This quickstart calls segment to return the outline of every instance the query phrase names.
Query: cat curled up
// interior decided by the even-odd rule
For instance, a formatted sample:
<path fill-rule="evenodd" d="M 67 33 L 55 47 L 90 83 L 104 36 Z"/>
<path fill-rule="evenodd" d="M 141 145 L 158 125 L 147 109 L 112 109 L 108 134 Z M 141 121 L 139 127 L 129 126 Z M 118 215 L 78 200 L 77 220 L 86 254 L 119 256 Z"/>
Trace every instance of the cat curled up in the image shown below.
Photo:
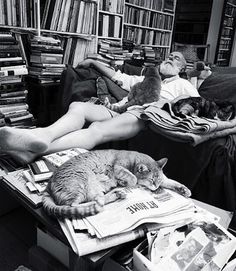
<path fill-rule="evenodd" d="M 123 105 L 111 104 L 108 98 L 105 99 L 104 104 L 106 107 L 116 112 L 121 113 L 125 112 L 126 111 L 128 107 L 135 105 L 142 105 L 147 103 L 151 103 L 155 101 L 159 100 L 161 88 L 161 78 L 160 76 L 157 68 L 152 66 L 153 67 L 148 67 L 144 69 L 143 73 L 144 77 L 144 81 L 136 83 L 131 89 L 127 97 L 128 101 L 124 104 Z"/>
<path fill-rule="evenodd" d="M 126 197 L 121 187 L 144 187 L 152 191 L 158 190 L 159 186 L 171 189 L 188 197 L 191 195 L 190 190 L 185 186 L 173 180 L 167 178 L 164 174 L 162 170 L 167 161 L 167 158 L 163 158 L 157 161 L 145 154 L 134 151 L 116 150 L 96 150 L 80 154 L 66 162 L 56 170 L 50 179 L 43 197 L 43 207 L 47 213 L 56 217 L 83 217 L 93 215 L 103 210 L 104 205 L 114 201 Z"/>

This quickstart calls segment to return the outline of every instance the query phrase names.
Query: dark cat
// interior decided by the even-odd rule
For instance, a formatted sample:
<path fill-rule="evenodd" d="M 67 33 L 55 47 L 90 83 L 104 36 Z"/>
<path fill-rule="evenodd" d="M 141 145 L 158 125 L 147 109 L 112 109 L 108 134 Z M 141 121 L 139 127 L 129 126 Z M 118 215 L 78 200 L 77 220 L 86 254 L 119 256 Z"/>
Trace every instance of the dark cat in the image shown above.
<path fill-rule="evenodd" d="M 221 120 L 223 121 L 232 119 L 235 115 L 235 110 L 234 105 L 228 102 L 217 102 L 212 100 L 208 100 L 202 97 L 190 97 L 188 98 L 182 99 L 173 104 L 172 107 L 173 112 L 178 116 L 193 115 L 206 118 L 213 119 Z"/>
<path fill-rule="evenodd" d="M 131 89 L 128 95 L 128 102 L 123 105 L 118 106 L 120 105 L 111 104 L 107 98 L 105 101 L 105 106 L 110 109 L 116 112 L 121 113 L 125 112 L 126 111 L 128 107 L 135 105 L 142 105 L 146 103 L 150 103 L 158 100 L 160 96 L 161 84 L 161 78 L 158 71 L 156 67 L 146 67 L 143 73 L 144 77 L 145 76 L 143 81 L 135 84 Z"/>
<path fill-rule="evenodd" d="M 191 192 L 183 185 L 175 181 L 168 179 L 163 173 L 162 169 L 167 162 L 167 158 L 160 159 L 159 161 L 155 161 L 149 156 L 145 154 L 133 151 L 115 150 L 96 150 L 81 154 L 69 160 L 56 170 L 49 181 L 43 200 L 43 207 L 48 213 L 57 217 L 80 217 L 92 215 L 101 211 L 104 205 L 108 203 L 124 197 L 121 187 L 128 186 L 132 187 L 137 186 L 142 186 L 154 191 L 160 186 L 175 190 L 180 193 L 190 197 Z"/>

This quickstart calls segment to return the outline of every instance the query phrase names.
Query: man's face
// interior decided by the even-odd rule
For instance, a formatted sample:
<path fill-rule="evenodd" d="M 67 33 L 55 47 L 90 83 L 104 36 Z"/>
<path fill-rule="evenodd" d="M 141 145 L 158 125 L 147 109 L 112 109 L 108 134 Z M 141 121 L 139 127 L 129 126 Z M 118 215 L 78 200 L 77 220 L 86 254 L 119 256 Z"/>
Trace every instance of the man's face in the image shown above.
<path fill-rule="evenodd" d="M 181 53 L 177 52 L 173 52 L 168 56 L 167 60 L 163 61 L 160 66 L 160 73 L 166 76 L 174 76 L 178 74 L 184 66 L 185 61 L 183 56 Z"/>

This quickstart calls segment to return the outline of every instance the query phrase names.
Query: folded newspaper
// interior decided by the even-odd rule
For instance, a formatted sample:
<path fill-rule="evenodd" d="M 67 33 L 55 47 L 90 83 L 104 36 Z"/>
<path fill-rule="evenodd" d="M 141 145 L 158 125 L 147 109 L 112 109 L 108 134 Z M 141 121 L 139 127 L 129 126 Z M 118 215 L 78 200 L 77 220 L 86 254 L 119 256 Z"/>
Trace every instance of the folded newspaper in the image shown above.
<path fill-rule="evenodd" d="M 137 271 L 142 270 L 138 268 L 141 266 L 140 261 L 145 265 L 149 266 L 147 270 L 151 271 L 158 270 L 162 271 L 167 270 L 177 271 L 212 270 L 221 270 L 230 258 L 236 249 L 236 238 L 231 234 L 217 222 L 211 220 L 209 217 L 204 220 L 197 220 L 186 225 L 180 228 L 175 227 L 163 228 L 156 232 L 149 232 L 147 235 L 147 239 L 134 250 L 134 265 Z M 143 258 L 142 251 L 145 251 L 145 242 L 148 243 L 148 252 L 147 259 Z"/>
<path fill-rule="evenodd" d="M 62 229 L 67 237 L 73 250 L 80 256 L 88 254 L 134 240 L 144 236 L 149 230 L 156 230 L 164 227 L 176 225 L 181 226 L 189 223 L 196 219 L 199 214 L 203 213 L 203 209 L 196 207 L 191 199 L 182 196 L 170 190 L 162 189 L 155 193 L 138 188 L 132 189 L 123 188 L 127 194 L 127 198 L 119 201 L 108 204 L 101 213 L 82 219 L 71 220 L 67 219 L 59 221 Z"/>

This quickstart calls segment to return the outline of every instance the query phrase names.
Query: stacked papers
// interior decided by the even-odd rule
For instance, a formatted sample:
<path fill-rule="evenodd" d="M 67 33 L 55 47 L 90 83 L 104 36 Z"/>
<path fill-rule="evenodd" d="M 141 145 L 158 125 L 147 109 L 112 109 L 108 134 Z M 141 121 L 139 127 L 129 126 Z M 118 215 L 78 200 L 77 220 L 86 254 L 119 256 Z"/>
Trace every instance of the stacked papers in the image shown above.
<path fill-rule="evenodd" d="M 104 210 L 98 214 L 81 219 L 71 219 L 59 220 L 61 227 L 68 239 L 75 253 L 81 256 L 122 244 L 145 236 L 148 231 L 176 225 L 181 226 L 189 223 L 196 219 L 200 215 L 204 214 L 215 220 L 219 219 L 200 208 L 196 207 L 191 199 L 182 196 L 170 190 L 165 189 L 161 189 L 155 193 L 139 188 L 130 189 L 122 188 L 128 196 L 124 199 L 105 205 Z"/>

